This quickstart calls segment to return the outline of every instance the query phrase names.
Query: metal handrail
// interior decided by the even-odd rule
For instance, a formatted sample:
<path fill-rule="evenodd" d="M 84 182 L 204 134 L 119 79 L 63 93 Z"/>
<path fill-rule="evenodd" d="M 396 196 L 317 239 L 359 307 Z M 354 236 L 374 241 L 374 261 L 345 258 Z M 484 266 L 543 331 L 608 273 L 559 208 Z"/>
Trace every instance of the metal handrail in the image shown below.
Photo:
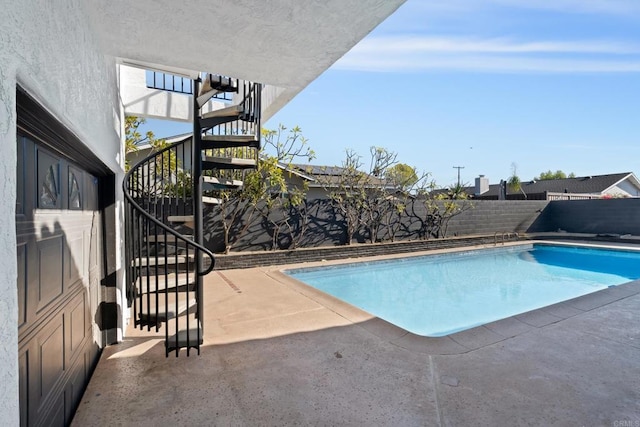
<path fill-rule="evenodd" d="M 196 318 L 201 319 L 203 315 L 201 297 L 202 277 L 213 270 L 215 263 L 214 254 L 199 243 L 184 236 L 157 218 L 158 212 L 164 217 L 167 199 L 169 200 L 168 215 L 173 211 L 171 198 L 167 198 L 167 190 L 173 192 L 178 210 L 186 211 L 185 205 L 179 207 L 178 200 L 186 201 L 188 196 L 193 197 L 193 180 L 187 181 L 190 174 L 180 167 L 178 156 L 181 147 L 184 161 L 185 151 L 183 140 L 154 151 L 137 163 L 126 174 L 123 183 L 126 211 L 126 237 L 131 240 L 126 247 L 127 257 L 127 295 L 129 303 L 133 308 L 136 326 L 150 330 L 153 325 L 157 332 L 163 322 L 165 326 L 165 353 L 167 357 L 171 348 L 175 350 L 178 357 L 181 328 L 179 318 L 186 320 L 187 357 L 191 350 L 190 318 L 192 303 L 190 286 L 195 285 Z M 175 338 L 170 338 L 169 319 L 175 319 Z M 200 352 L 201 331 L 198 327 L 197 339 L 199 344 L 193 346 Z M 186 299 L 182 303 L 179 297 L 180 289 L 184 290 Z M 208 257 L 209 265 L 203 268 L 203 254 Z M 188 178 L 186 182 L 179 183 L 179 175 Z M 169 292 L 175 295 L 175 301 L 169 302 Z M 167 188 L 166 178 L 170 180 L 176 176 L 175 182 L 170 181 Z M 154 236 L 154 245 L 150 244 L 150 236 Z M 176 273 L 174 279 L 169 276 L 170 271 Z M 160 294 L 167 294 L 161 299 Z M 159 255 L 158 247 L 162 248 Z"/>
<path fill-rule="evenodd" d="M 189 78 L 164 72 L 149 70 L 146 71 L 151 73 L 151 81 L 146 84 L 147 88 L 161 90 L 174 93 L 188 95 L 194 95 L 193 81 Z M 221 92 L 214 95 L 211 98 L 221 101 L 231 101 L 231 98 L 227 94 L 227 92 Z M 226 79 L 237 82 L 238 79 L 234 79 L 225 76 L 217 75 L 218 81 L 220 82 L 224 79 Z M 207 74 L 207 77 L 213 81 L 216 79 L 212 76 Z"/>
<path fill-rule="evenodd" d="M 126 247 L 128 262 L 127 270 L 128 296 L 136 317 L 136 325 L 159 328 L 159 323 L 166 323 L 165 336 L 165 353 L 175 350 L 177 358 L 180 348 L 186 347 L 188 356 L 190 348 L 196 348 L 199 355 L 204 329 L 203 321 L 202 277 L 213 270 L 215 263 L 214 254 L 202 245 L 202 179 L 203 154 L 208 151 L 214 168 L 219 166 L 217 157 L 257 157 L 260 143 L 261 105 L 261 84 L 244 81 L 239 86 L 237 78 L 228 88 L 237 95 L 232 101 L 238 110 L 228 107 L 231 114 L 212 115 L 203 120 L 198 112 L 202 100 L 194 96 L 194 130 L 189 153 L 186 146 L 187 139 L 176 142 L 151 153 L 137 163 L 126 173 L 123 183 L 126 211 L 126 235 L 130 242 Z M 193 241 L 164 222 L 165 215 L 186 214 L 190 206 L 193 214 Z M 197 332 L 191 332 L 189 315 L 191 306 L 190 292 L 195 292 Z M 227 170 L 217 170 L 215 175 L 229 178 L 249 167 L 249 163 Z M 201 142 L 203 132 L 230 138 L 211 138 L 213 144 L 203 149 Z M 159 303 L 159 294 L 170 291 L 176 295 L 170 309 L 168 295 L 164 298 L 164 308 Z M 169 339 L 169 319 L 174 319 L 176 335 Z M 197 95 L 201 81 L 200 77 L 192 82 L 192 92 Z M 179 288 L 186 293 L 186 306 L 179 303 Z M 223 77 L 219 77 L 219 82 L 211 86 L 224 92 Z M 203 263 L 203 254 L 211 261 L 206 267 Z M 181 327 L 178 317 L 184 318 L 186 329 Z M 252 138 L 235 138 L 242 135 L 252 135 Z M 168 273 L 175 272 L 175 279 Z M 186 167 L 180 165 L 182 159 Z M 220 141 L 222 146 L 215 147 Z M 231 90 L 234 86 L 240 90 Z"/>
<path fill-rule="evenodd" d="M 145 210 L 140 204 L 136 202 L 130 194 L 129 182 L 133 174 L 138 171 L 139 166 L 150 161 L 165 152 L 177 147 L 186 141 L 179 141 L 165 147 L 158 151 L 155 151 L 148 156 L 136 163 L 125 175 L 123 182 L 123 190 L 126 201 L 130 203 L 132 207 L 155 225 L 184 243 L 202 252 L 210 258 L 211 262 L 210 266 L 203 271 L 197 273 L 202 276 L 209 273 L 213 270 L 215 262 L 214 254 L 209 250 L 196 242 L 187 238 L 156 218 Z"/>
<path fill-rule="evenodd" d="M 189 95 L 193 94 L 192 80 L 188 78 L 167 73 L 149 70 L 152 74 L 152 84 L 147 83 L 147 87 L 151 89 L 165 90 L 171 92 Z M 166 83 L 169 79 L 170 84 Z"/>

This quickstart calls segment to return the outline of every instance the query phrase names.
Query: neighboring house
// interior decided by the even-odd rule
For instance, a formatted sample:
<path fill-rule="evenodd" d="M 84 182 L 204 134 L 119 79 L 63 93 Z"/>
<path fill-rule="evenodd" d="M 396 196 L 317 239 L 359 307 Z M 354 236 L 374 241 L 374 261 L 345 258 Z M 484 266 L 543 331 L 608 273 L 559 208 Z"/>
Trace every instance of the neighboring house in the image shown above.
<path fill-rule="evenodd" d="M 308 200 L 329 198 L 332 192 L 338 190 L 346 172 L 346 168 L 335 166 L 324 166 L 300 164 L 292 164 L 284 169 L 290 173 L 284 174 L 290 185 L 301 187 L 305 181 L 308 186 L 307 198 Z M 367 183 L 372 187 L 378 188 L 383 187 L 388 191 L 393 192 L 397 189 L 394 186 L 382 179 L 372 175 L 368 175 L 366 179 Z"/>
<path fill-rule="evenodd" d="M 331 192 L 337 190 L 345 173 L 345 168 L 337 166 L 326 166 L 302 164 L 289 164 L 279 163 L 279 167 L 285 171 L 284 176 L 289 186 L 301 188 L 306 184 L 308 189 L 307 194 L 307 200 L 322 199 L 326 199 L 330 197 Z M 153 147 L 148 144 L 138 145 L 138 150 L 127 154 L 127 159 L 131 165 L 148 156 L 152 151 Z M 369 174 L 367 181 L 371 186 L 382 187 L 391 192 L 395 192 L 396 187 L 382 179 Z M 170 137 L 164 139 L 166 143 L 171 144 L 176 142 L 187 141 L 185 147 L 185 151 L 189 152 L 191 142 L 192 134 L 183 134 Z M 178 158 L 179 164 L 188 170 L 191 165 L 191 159 L 179 155 Z"/>
<path fill-rule="evenodd" d="M 187 1 L 177 8 L 147 0 L 133 2 L 90 0 L 62 0 L 26 5 L 22 2 L 2 2 L 3 20 L 0 30 L 0 125 L 1 140 L 0 175 L 4 197 L 0 205 L 0 381 L 0 417 L 5 425 L 68 425 L 103 346 L 122 340 L 129 317 L 125 288 L 125 249 L 129 243 L 123 229 L 124 119 L 125 114 L 191 122 L 195 114 L 192 98 L 175 89 L 161 90 L 147 85 L 148 70 L 196 80 L 206 72 L 263 82 L 260 109 L 265 122 L 404 2 L 400 0 L 309 1 L 227 2 Z M 224 108 L 224 102 L 211 101 L 207 107 L 210 111 Z"/>
<path fill-rule="evenodd" d="M 631 172 L 570 178 L 521 182 L 521 190 L 515 191 L 506 184 L 506 199 L 517 200 L 569 200 L 626 197 L 640 197 L 640 180 Z M 501 199 L 501 184 L 489 184 L 489 179 L 482 175 L 476 178 L 475 187 L 465 187 L 464 190 L 470 198 L 481 200 L 496 200 Z M 437 190 L 441 192 L 447 190 Z"/>

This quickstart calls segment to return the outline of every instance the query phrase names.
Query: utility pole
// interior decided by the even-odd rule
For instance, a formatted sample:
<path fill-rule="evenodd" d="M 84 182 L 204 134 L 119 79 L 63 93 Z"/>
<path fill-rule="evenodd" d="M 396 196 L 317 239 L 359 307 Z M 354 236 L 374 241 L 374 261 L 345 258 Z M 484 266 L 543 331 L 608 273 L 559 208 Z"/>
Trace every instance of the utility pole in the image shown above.
<path fill-rule="evenodd" d="M 465 168 L 463 167 L 465 166 L 453 166 L 453 168 L 457 169 L 457 186 L 460 187 L 460 170 Z"/>

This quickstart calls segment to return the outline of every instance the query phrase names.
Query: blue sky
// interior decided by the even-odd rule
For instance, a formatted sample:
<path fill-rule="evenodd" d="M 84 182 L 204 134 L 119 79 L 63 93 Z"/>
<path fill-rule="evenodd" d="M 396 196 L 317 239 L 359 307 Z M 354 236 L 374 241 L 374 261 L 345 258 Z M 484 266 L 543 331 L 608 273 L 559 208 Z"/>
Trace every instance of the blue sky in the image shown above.
<path fill-rule="evenodd" d="M 399 161 L 431 173 L 439 185 L 446 186 L 456 181 L 457 171 L 452 166 L 463 166 L 461 180 L 470 184 L 479 173 L 488 176 L 493 184 L 510 176 L 513 162 L 521 179 L 528 180 L 543 171 L 561 169 L 579 176 L 631 171 L 640 173 L 640 0 L 410 0 L 264 125 L 274 129 L 279 122 L 289 127 L 300 126 L 317 156 L 314 164 L 341 165 L 347 147 L 359 153 L 368 165 L 369 146 L 381 146 L 397 153 Z M 182 132 L 184 128 L 160 126 L 157 121 L 150 121 L 149 126 L 159 137 Z"/>

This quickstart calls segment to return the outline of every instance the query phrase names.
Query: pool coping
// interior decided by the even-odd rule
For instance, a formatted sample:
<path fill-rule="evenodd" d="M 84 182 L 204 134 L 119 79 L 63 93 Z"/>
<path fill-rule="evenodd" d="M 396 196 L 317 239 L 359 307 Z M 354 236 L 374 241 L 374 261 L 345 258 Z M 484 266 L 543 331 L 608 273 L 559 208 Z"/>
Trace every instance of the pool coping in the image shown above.
<path fill-rule="evenodd" d="M 360 263 L 398 258 L 416 257 L 491 248 L 497 245 L 478 245 L 467 247 L 426 251 L 325 262 L 321 261 L 264 268 L 267 275 L 278 282 L 303 295 L 380 338 L 405 349 L 425 354 L 444 355 L 462 354 L 524 334 L 538 330 L 620 300 L 640 293 L 640 280 L 636 280 L 594 292 L 541 308 L 536 309 L 442 337 L 428 337 L 415 334 L 295 279 L 283 271 L 294 269 Z M 624 250 L 640 252 L 639 248 L 621 244 L 609 244 L 554 240 L 529 240 L 522 242 L 510 242 L 498 247 L 542 245 L 556 245 Z"/>

